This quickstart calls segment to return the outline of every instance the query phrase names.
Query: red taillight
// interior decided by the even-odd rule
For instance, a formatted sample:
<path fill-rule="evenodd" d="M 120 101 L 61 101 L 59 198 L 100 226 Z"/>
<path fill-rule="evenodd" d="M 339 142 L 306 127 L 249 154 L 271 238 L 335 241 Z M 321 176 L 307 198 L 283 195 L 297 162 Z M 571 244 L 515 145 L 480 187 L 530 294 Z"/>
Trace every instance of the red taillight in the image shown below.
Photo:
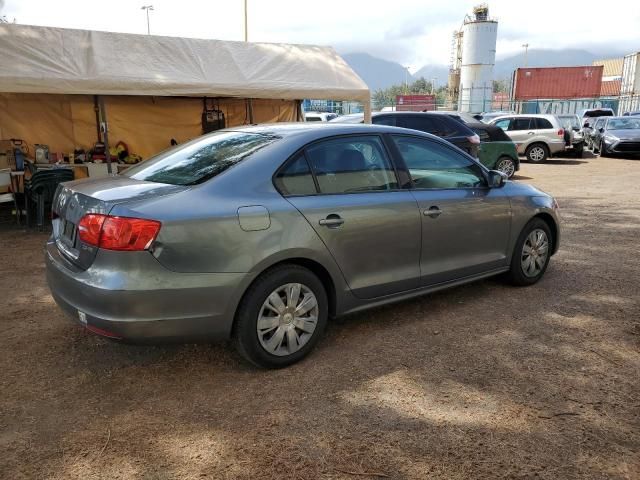
<path fill-rule="evenodd" d="M 93 246 L 99 246 L 102 226 L 107 216 L 100 214 L 88 214 L 82 217 L 78 225 L 78 233 L 80 238 L 83 242 Z"/>
<path fill-rule="evenodd" d="M 480 142 L 480 137 L 476 134 L 468 137 L 467 138 L 471 144 L 478 145 L 482 142 Z"/>
<path fill-rule="evenodd" d="M 97 214 L 87 214 L 81 220 L 78 227 L 79 234 L 82 241 L 91 245 L 110 250 L 133 251 L 146 250 L 156 238 L 161 226 L 159 221 L 126 217 L 120 217 Z"/>
<path fill-rule="evenodd" d="M 564 137 L 564 128 L 563 130 L 562 128 L 558 130 L 557 135 L 560 137 Z"/>

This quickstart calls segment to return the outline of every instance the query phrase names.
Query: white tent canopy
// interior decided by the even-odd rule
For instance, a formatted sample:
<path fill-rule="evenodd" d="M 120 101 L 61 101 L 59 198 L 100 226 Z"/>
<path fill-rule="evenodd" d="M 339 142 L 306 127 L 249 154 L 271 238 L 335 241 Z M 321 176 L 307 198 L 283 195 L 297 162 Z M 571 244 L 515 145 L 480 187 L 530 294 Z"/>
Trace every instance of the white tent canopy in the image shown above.
<path fill-rule="evenodd" d="M 364 103 L 366 112 L 370 110 L 370 93 L 366 84 L 331 47 L 320 46 L 241 42 L 141 35 L 8 24 L 0 24 L 0 92 L 23 93 L 231 97 L 296 100 L 307 98 L 338 100 L 356 100 Z"/>

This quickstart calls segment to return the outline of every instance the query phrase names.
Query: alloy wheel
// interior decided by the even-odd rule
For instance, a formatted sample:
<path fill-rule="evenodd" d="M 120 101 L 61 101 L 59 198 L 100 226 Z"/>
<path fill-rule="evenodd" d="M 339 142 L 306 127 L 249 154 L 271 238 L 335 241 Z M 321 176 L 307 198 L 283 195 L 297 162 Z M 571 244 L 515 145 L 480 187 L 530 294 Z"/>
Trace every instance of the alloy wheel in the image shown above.
<path fill-rule="evenodd" d="M 549 255 L 549 241 L 545 231 L 539 228 L 531 231 L 527 237 L 522 248 L 521 261 L 522 270 L 525 276 L 530 277 L 535 277 L 541 273 L 545 266 Z"/>
<path fill-rule="evenodd" d="M 501 172 L 505 174 L 510 178 L 512 177 L 515 172 L 515 166 L 514 162 L 510 159 L 505 158 L 499 161 L 496 166 L 496 169 Z"/>
<path fill-rule="evenodd" d="M 545 152 L 543 148 L 538 146 L 531 148 L 529 155 L 530 159 L 535 162 L 539 162 L 543 160 L 545 156 Z"/>
<path fill-rule="evenodd" d="M 298 283 L 289 283 L 276 288 L 265 300 L 258 314 L 257 327 L 257 333 L 260 344 L 268 353 L 278 356 L 285 356 L 290 355 L 301 349 L 312 337 L 317 325 L 319 312 L 318 301 L 314 293 L 305 285 Z"/>

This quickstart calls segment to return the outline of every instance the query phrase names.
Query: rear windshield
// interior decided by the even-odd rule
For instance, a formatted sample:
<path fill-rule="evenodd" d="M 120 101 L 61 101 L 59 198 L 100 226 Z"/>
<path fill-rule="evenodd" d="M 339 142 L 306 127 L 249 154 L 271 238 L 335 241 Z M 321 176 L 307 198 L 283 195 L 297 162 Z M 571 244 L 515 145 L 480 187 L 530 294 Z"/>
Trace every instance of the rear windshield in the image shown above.
<path fill-rule="evenodd" d="M 214 133 L 194 140 L 165 151 L 132 168 L 127 169 L 122 175 L 139 180 L 178 185 L 192 185 L 201 183 L 219 174 L 252 154 L 277 140 L 277 137 L 269 135 L 243 132 L 226 131 Z"/>
<path fill-rule="evenodd" d="M 570 115 L 566 116 L 558 116 L 559 122 L 560 120 L 561 126 L 565 129 L 580 129 L 580 123 L 578 117 L 575 115 Z"/>

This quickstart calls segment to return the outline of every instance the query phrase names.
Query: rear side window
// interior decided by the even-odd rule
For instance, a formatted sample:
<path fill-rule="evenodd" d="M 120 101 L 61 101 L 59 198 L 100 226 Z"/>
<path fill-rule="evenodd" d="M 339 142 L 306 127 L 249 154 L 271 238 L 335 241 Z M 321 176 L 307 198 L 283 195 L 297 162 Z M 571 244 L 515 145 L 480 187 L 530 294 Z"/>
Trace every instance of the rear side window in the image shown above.
<path fill-rule="evenodd" d="M 320 192 L 326 194 L 339 194 L 344 193 L 389 190 L 398 188 L 396 177 L 390 161 L 380 138 L 376 136 L 355 136 L 328 140 L 311 145 L 306 151 L 309 162 L 316 177 Z"/>
<path fill-rule="evenodd" d="M 534 122 L 534 128 L 537 129 L 552 129 L 554 128 L 550 121 L 544 118 L 537 118 L 537 117 L 532 119 Z"/>
<path fill-rule="evenodd" d="M 531 119 L 529 118 L 514 118 L 508 130 L 513 131 L 528 130 L 530 129 Z"/>
<path fill-rule="evenodd" d="M 269 135 L 229 131 L 231 132 L 219 132 L 204 136 L 163 152 L 136 166 L 126 170 L 123 175 L 134 179 L 176 185 L 194 185 L 204 182 L 243 160 L 254 153 L 276 141 L 278 137 Z"/>
<path fill-rule="evenodd" d="M 436 135 L 440 135 L 439 126 L 434 120 L 433 118 L 425 116 L 409 115 L 402 115 L 397 118 L 396 123 L 397 126 L 429 133 Z"/>
<path fill-rule="evenodd" d="M 396 126 L 396 118 L 390 115 L 383 115 L 381 116 L 375 116 L 372 120 L 374 124 L 381 125 L 392 126 Z"/>
<path fill-rule="evenodd" d="M 298 154 L 281 169 L 277 174 L 275 180 L 276 187 L 282 195 L 312 195 L 317 193 L 314 181 L 308 164 L 303 154 Z"/>
<path fill-rule="evenodd" d="M 447 116 L 443 116 L 443 121 L 442 130 L 443 136 L 471 136 L 471 133 L 466 125 L 460 121 Z"/>
<path fill-rule="evenodd" d="M 472 128 L 472 129 L 479 137 L 481 142 L 489 142 L 491 141 L 489 133 L 486 130 L 478 128 Z"/>

